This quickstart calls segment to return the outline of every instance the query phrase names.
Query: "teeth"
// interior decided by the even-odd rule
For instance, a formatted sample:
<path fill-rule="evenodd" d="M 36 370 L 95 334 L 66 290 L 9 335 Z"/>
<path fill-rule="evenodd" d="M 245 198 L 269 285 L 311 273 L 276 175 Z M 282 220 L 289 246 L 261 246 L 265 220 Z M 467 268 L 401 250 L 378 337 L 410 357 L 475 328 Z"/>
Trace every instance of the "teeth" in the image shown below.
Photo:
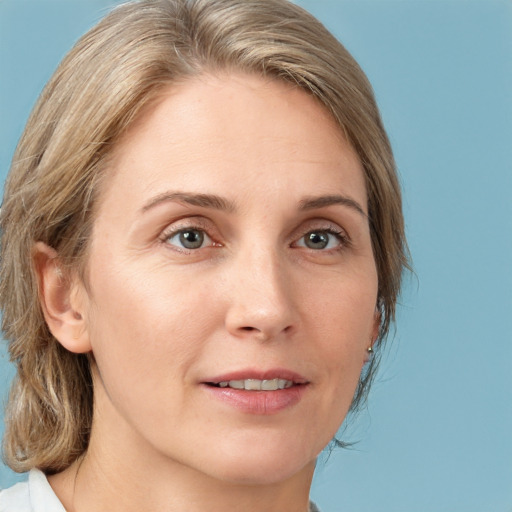
<path fill-rule="evenodd" d="M 242 380 L 233 380 L 228 382 L 229 387 L 236 389 L 244 389 L 244 381 Z"/>
<path fill-rule="evenodd" d="M 294 382 L 283 379 L 275 379 L 265 380 L 253 379 L 235 380 L 219 382 L 218 386 L 222 388 L 230 387 L 230 388 L 242 390 L 257 390 L 272 391 L 290 388 Z"/>
<path fill-rule="evenodd" d="M 249 390 L 261 390 L 262 382 L 262 381 L 254 379 L 248 379 L 244 381 L 244 389 Z"/>
<path fill-rule="evenodd" d="M 275 390 L 279 389 L 279 379 L 274 379 L 270 380 L 263 380 L 261 384 L 261 389 L 264 390 Z"/>

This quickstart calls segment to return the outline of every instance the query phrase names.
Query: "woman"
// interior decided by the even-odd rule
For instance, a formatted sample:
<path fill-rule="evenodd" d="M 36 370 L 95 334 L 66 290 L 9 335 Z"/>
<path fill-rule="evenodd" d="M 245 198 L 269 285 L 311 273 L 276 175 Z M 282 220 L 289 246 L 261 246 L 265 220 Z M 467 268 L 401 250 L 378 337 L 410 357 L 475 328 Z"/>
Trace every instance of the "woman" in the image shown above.
<path fill-rule="evenodd" d="M 80 40 L 48 83 L 29 121 L 14 158 L 1 213 L 2 236 L 1 301 L 4 331 L 18 372 L 10 397 L 4 453 L 14 471 L 31 471 L 29 480 L 0 494 L 3 510 L 68 510 L 300 511 L 315 510 L 308 497 L 317 455 L 333 439 L 348 410 L 364 401 L 376 364 L 378 351 L 392 321 L 406 255 L 400 196 L 391 150 L 367 79 L 347 51 L 309 14 L 284 0 L 145 0 L 120 6 Z"/>

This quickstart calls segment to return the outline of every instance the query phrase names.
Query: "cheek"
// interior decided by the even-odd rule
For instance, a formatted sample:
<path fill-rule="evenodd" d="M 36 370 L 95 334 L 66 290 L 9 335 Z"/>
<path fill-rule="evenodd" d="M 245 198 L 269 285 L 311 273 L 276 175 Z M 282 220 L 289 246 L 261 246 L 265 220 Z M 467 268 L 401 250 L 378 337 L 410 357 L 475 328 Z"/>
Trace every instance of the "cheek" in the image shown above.
<path fill-rule="evenodd" d="M 310 330 L 314 333 L 316 353 L 321 354 L 330 391 L 328 395 L 330 402 L 327 406 L 336 410 L 348 408 L 353 397 L 372 337 L 378 317 L 376 311 L 377 279 L 373 275 L 370 268 L 366 279 L 358 280 L 339 280 L 316 291 L 310 289 L 308 294 L 310 317 Z"/>
<path fill-rule="evenodd" d="M 347 279 L 339 278 L 324 282 L 318 287 L 308 287 L 303 299 L 312 322 L 319 333 L 325 349 L 334 353 L 343 352 L 357 354 L 362 347 L 367 348 L 371 340 L 373 330 L 376 319 L 377 280 L 370 273 L 365 279 Z"/>
<path fill-rule="evenodd" d="M 199 354 L 202 344 L 211 328 L 214 314 L 206 305 L 209 298 L 205 292 L 199 291 L 184 279 L 165 278 L 157 273 L 139 272 L 128 265 L 129 272 L 121 272 L 110 269 L 108 280 L 92 275 L 94 294 L 89 313 L 89 331 L 94 354 L 104 385 L 121 390 L 124 395 L 134 386 L 142 394 L 147 390 L 156 391 L 155 382 L 167 382 L 186 379 L 187 371 Z M 198 311 L 212 313 L 198 315 Z"/>

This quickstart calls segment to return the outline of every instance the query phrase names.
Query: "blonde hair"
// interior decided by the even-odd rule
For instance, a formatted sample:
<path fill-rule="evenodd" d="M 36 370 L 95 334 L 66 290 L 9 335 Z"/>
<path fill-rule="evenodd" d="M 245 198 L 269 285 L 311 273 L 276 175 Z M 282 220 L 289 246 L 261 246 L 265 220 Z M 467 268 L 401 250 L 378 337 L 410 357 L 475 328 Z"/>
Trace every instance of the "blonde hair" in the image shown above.
<path fill-rule="evenodd" d="M 84 268 L 98 190 L 113 146 L 134 119 L 165 87 L 210 70 L 255 73 L 294 83 L 317 98 L 331 113 L 358 154 L 365 169 L 371 234 L 379 279 L 378 302 L 382 317 L 378 348 L 393 321 L 402 272 L 407 260 L 400 192 L 392 153 L 368 79 L 344 47 L 314 18 L 299 7 L 284 0 L 142 0 L 117 7 L 81 39 L 67 55 L 40 96 L 16 151 L 6 186 L 0 219 L 1 237 L 0 304 L 3 311 L 3 328 L 17 372 L 7 406 L 4 458 L 12 469 L 23 472 L 36 466 L 49 474 L 63 470 L 87 449 L 92 419 L 93 395 L 89 356 L 67 352 L 54 338 L 45 323 L 38 297 L 38 286 L 32 259 L 33 244 L 39 240 L 56 249 L 63 264 L 75 269 Z M 374 374 L 377 358 L 363 375 L 353 403 L 354 409 L 363 399 Z"/>

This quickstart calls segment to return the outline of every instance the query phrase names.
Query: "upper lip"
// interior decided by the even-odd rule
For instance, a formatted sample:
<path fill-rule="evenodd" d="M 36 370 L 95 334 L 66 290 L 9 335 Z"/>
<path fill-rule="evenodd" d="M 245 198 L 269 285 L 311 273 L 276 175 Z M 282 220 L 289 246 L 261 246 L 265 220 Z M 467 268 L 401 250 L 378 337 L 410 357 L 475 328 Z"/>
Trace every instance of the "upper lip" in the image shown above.
<path fill-rule="evenodd" d="M 285 368 L 276 368 L 265 370 L 249 369 L 238 370 L 226 373 L 202 380 L 206 383 L 217 384 L 221 382 L 226 382 L 236 380 L 242 380 L 251 379 L 264 380 L 281 379 L 291 381 L 295 384 L 305 384 L 309 382 L 307 379 L 298 373 Z"/>

